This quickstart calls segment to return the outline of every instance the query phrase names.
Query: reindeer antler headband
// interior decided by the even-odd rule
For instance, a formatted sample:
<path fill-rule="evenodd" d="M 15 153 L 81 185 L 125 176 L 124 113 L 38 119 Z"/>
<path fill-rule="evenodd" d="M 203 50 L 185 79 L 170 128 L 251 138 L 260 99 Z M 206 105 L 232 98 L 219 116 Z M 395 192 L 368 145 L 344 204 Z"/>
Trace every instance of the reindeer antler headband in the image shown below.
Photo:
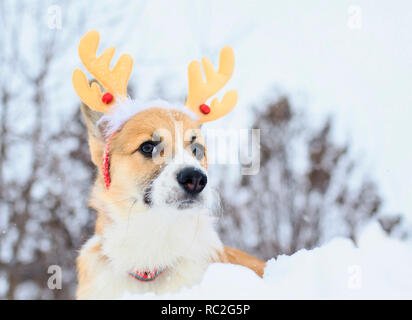
<path fill-rule="evenodd" d="M 127 86 L 133 64 L 133 60 L 131 56 L 126 54 L 122 55 L 113 69 L 110 69 L 110 63 L 115 52 L 115 47 L 109 47 L 100 57 L 96 57 L 100 36 L 97 31 L 90 31 L 80 40 L 79 47 L 79 55 L 82 62 L 86 68 L 96 79 L 103 87 L 106 93 L 102 93 L 97 83 L 92 83 L 90 86 L 84 73 L 79 69 L 75 70 L 72 78 L 74 89 L 82 101 L 92 109 L 104 113 L 109 113 L 113 105 L 127 99 Z M 220 103 L 216 97 L 211 102 L 210 107 L 205 105 L 206 101 L 217 93 L 229 80 L 233 74 L 234 66 L 234 54 L 232 49 L 228 45 L 221 50 L 219 62 L 219 70 L 216 72 L 209 59 L 205 58 L 201 60 L 204 72 L 207 82 L 203 82 L 201 67 L 198 61 L 193 61 L 189 64 L 188 71 L 188 94 L 185 106 L 197 115 L 201 123 L 215 120 L 229 113 L 234 107 L 237 101 L 237 92 L 233 90 L 228 91 L 224 96 Z"/>
<path fill-rule="evenodd" d="M 210 108 L 204 105 L 208 98 L 209 98 L 216 94 L 229 80 L 233 74 L 234 66 L 234 54 L 232 48 L 226 45 L 221 51 L 219 61 L 219 67 L 218 72 L 215 71 L 212 64 L 208 58 L 202 58 L 202 63 L 206 79 L 206 82 L 203 81 L 201 69 L 200 65 L 198 61 L 193 61 L 189 64 L 188 71 L 188 95 L 185 105 L 198 115 L 202 123 L 215 120 L 229 113 L 234 107 L 237 101 L 237 92 L 233 90 L 228 91 L 224 96 L 221 103 L 218 98 L 214 98 L 211 103 Z"/>

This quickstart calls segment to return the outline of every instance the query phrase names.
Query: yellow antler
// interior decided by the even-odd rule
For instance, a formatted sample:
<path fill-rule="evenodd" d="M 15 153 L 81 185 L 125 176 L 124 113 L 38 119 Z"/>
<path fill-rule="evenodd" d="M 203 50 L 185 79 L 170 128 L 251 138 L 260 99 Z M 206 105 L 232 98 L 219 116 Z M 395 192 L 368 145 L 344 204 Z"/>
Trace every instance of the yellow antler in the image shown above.
<path fill-rule="evenodd" d="M 73 85 L 75 90 L 82 101 L 91 108 L 98 111 L 106 113 L 117 97 L 127 97 L 127 86 L 133 64 L 133 60 L 130 55 L 124 54 L 120 57 L 114 68 L 110 71 L 110 63 L 115 52 L 115 47 L 109 47 L 98 59 L 96 56 L 98 45 L 101 37 L 97 31 L 90 31 L 80 40 L 79 47 L 79 55 L 82 62 L 86 68 L 96 79 L 110 95 L 103 95 L 97 83 L 92 83 L 90 88 L 86 76 L 80 69 L 76 69 L 73 74 L 72 79 Z"/>
<path fill-rule="evenodd" d="M 231 111 L 234 107 L 237 101 L 237 92 L 234 90 L 228 91 L 224 96 L 221 103 L 217 98 L 213 99 L 209 108 L 204 109 L 202 105 L 207 101 L 207 99 L 216 94 L 229 80 L 233 74 L 234 66 L 234 54 L 232 48 L 226 45 L 221 51 L 219 61 L 219 67 L 218 72 L 215 71 L 209 59 L 205 58 L 201 59 L 206 79 L 206 82 L 203 81 L 201 69 L 200 65 L 198 61 L 193 61 L 189 64 L 188 71 L 188 96 L 185 105 L 188 107 L 199 116 L 201 122 L 206 122 L 218 119 Z"/>

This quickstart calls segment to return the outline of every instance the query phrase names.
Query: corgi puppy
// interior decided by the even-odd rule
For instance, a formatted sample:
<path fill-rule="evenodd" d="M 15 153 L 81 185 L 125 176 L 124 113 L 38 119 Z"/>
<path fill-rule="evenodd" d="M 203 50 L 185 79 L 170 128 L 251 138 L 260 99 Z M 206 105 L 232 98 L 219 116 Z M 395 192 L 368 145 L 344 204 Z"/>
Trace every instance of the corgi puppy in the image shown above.
<path fill-rule="evenodd" d="M 221 53 L 219 71 L 215 72 L 207 60 L 202 61 L 208 82 L 199 83 L 199 63 L 189 66 L 189 94 L 185 106 L 172 106 L 162 100 L 146 104 L 128 98 L 126 91 L 131 68 L 130 57 L 123 55 L 113 69 L 108 69 L 115 49 L 110 47 L 101 57 L 95 58 L 100 35 L 95 31 L 91 31 L 80 41 L 79 54 L 87 70 L 97 79 L 89 84 L 85 76 L 79 69 L 73 73 L 73 84 L 83 103 L 81 108 L 88 130 L 91 159 L 98 169 L 89 204 L 98 212 L 94 234 L 81 249 L 77 262 L 78 280 L 77 299 L 110 299 L 121 298 L 123 294 L 153 292 L 157 294 L 176 291 L 185 286 L 189 287 L 199 282 L 209 264 L 219 262 L 239 264 L 254 270 L 259 276 L 263 276 L 264 262 L 241 251 L 223 246 L 215 229 L 216 196 L 208 183 L 207 164 L 207 151 L 200 127 L 203 122 L 214 120 L 230 111 L 236 102 L 236 97 L 229 91 L 221 101 L 213 100 L 210 107 L 203 103 L 227 82 L 233 71 L 231 52 Z"/>

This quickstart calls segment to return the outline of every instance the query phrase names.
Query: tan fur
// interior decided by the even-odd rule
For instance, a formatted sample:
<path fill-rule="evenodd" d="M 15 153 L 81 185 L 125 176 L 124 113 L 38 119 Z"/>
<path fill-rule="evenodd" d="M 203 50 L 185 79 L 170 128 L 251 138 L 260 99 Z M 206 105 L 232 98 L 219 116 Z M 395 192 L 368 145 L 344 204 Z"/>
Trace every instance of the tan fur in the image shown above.
<path fill-rule="evenodd" d="M 77 264 L 78 280 L 79 284 L 77 292 L 77 298 L 85 298 L 89 297 L 88 292 L 93 280 L 95 279 L 96 274 L 93 273 L 93 259 L 90 259 L 91 256 L 98 256 L 102 261 L 106 258 L 100 254 L 101 250 L 101 244 L 96 244 L 87 248 L 83 248 L 80 255 L 77 259 Z"/>
<path fill-rule="evenodd" d="M 119 132 L 114 135 L 110 150 L 110 170 L 111 182 L 110 189 L 106 190 L 103 180 L 101 166 L 103 151 L 105 143 L 101 133 L 96 128 L 95 123 L 100 116 L 83 105 L 82 109 L 89 131 L 89 142 L 92 159 L 99 169 L 89 203 L 98 213 L 95 229 L 95 236 L 89 240 L 83 248 L 77 260 L 78 284 L 77 298 L 81 299 L 96 298 L 110 298 L 112 295 L 105 295 L 100 288 L 105 281 L 110 282 L 116 272 L 108 271 L 112 261 L 105 255 L 104 236 L 110 235 L 109 229 L 115 223 L 121 222 L 126 223 L 132 214 L 146 213 L 147 207 L 141 203 L 136 204 L 135 200 L 139 195 L 137 190 L 154 177 L 162 170 L 162 166 L 144 158 L 139 152 L 135 152 L 141 143 L 151 139 L 154 132 L 159 128 L 164 128 L 171 133 L 171 137 L 165 137 L 164 141 L 167 146 L 172 146 L 171 154 L 176 154 L 175 127 L 176 120 L 183 124 L 183 132 L 197 132 L 197 143 L 205 144 L 199 132 L 199 124 L 182 113 L 158 108 L 153 108 L 140 112 L 125 123 Z M 241 251 L 216 244 L 216 249 L 207 263 L 215 261 L 242 265 L 255 271 L 259 276 L 263 276 L 264 262 Z M 180 280 L 182 272 L 194 272 L 190 284 L 200 280 L 198 275 L 206 266 L 197 266 L 189 261 L 182 261 L 176 270 L 166 270 L 167 275 L 176 279 L 166 286 L 150 287 L 151 284 L 141 284 L 149 289 L 159 293 L 169 290 L 176 290 L 188 280 Z M 111 284 L 113 292 L 113 296 L 120 295 L 124 288 L 133 290 L 137 280 L 126 278 Z M 207 168 L 206 153 L 204 159 L 199 162 L 202 167 Z M 186 141 L 184 147 L 188 147 L 190 142 Z"/>
<path fill-rule="evenodd" d="M 254 271 L 259 277 L 263 277 L 264 269 L 267 264 L 263 261 L 240 250 L 224 246 L 224 254 L 221 262 L 229 263 L 244 266 Z"/>

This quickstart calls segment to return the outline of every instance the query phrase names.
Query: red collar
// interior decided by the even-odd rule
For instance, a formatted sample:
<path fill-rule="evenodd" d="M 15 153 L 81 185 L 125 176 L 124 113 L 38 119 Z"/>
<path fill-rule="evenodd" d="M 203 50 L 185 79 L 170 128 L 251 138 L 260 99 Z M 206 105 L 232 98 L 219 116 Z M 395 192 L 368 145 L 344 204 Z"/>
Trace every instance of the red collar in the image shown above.
<path fill-rule="evenodd" d="M 134 278 L 140 281 L 151 281 L 156 279 L 164 270 L 165 269 L 155 269 L 154 271 L 150 271 L 140 272 L 136 270 L 132 272 L 127 273 Z"/>

